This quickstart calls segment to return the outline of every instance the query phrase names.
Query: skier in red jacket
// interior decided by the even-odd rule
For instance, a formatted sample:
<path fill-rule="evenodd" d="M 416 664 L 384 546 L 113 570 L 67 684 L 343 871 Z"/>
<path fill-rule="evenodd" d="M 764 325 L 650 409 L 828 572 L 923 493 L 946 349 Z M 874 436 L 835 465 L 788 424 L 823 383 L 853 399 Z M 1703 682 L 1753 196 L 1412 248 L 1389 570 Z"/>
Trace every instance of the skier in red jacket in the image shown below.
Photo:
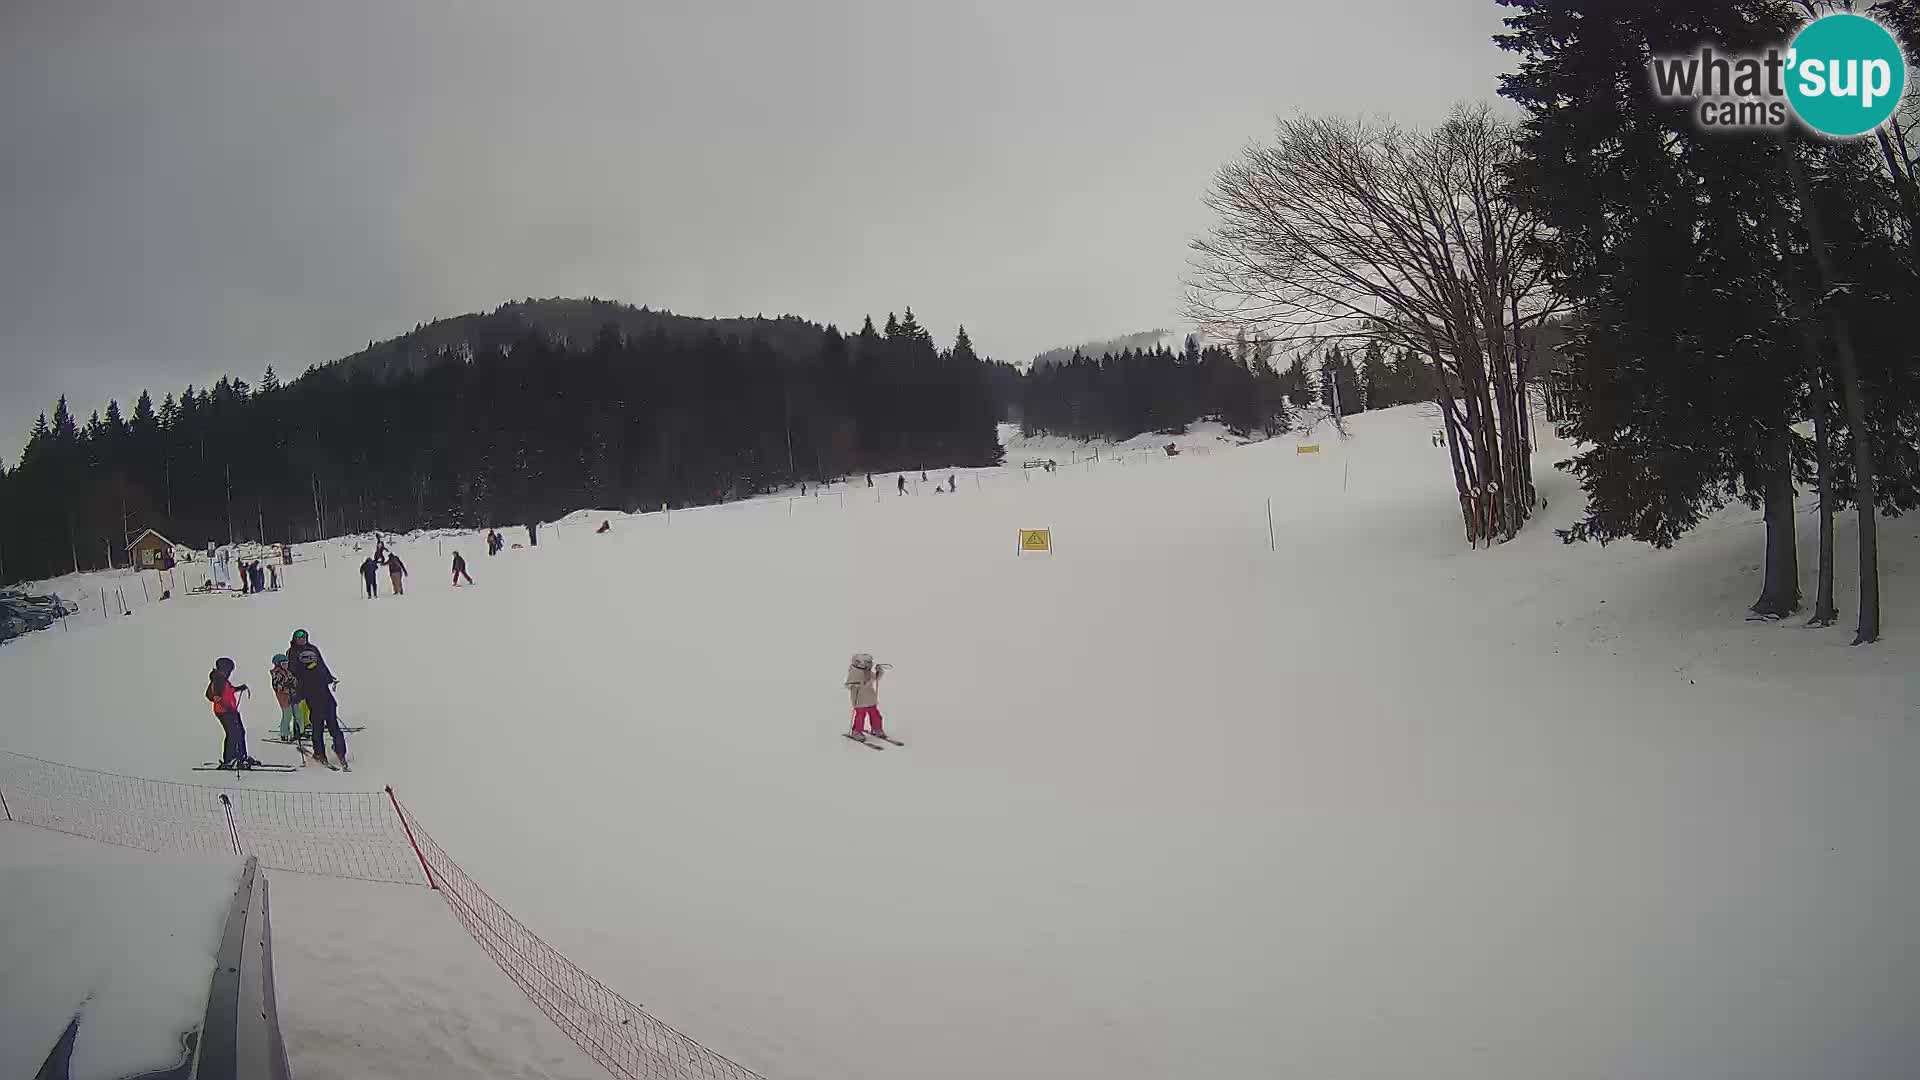
<path fill-rule="evenodd" d="M 238 708 L 238 695 L 249 691 L 245 684 L 235 686 L 231 681 L 231 675 L 235 668 L 234 660 L 224 657 L 217 660 L 209 676 L 209 681 L 205 696 L 212 705 L 212 711 L 223 727 L 225 738 L 220 768 L 245 770 L 261 764 L 246 753 L 245 732 Z"/>

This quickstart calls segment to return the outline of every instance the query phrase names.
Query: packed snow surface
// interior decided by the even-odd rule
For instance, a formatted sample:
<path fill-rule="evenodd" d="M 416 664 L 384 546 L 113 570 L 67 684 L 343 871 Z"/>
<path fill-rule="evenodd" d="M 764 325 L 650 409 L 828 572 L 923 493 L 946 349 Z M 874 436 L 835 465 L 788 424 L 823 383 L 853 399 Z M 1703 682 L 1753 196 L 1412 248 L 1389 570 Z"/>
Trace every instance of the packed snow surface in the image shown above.
<path fill-rule="evenodd" d="M 1513 543 L 1468 551 L 1444 455 L 1415 406 L 1246 447 L 1189 436 L 1212 452 L 1109 454 L 1091 464 L 1015 440 L 1006 468 L 957 472 L 956 494 L 887 474 L 784 497 L 664 514 L 581 513 L 490 559 L 476 533 L 396 540 L 412 574 L 405 597 L 361 598 L 358 538 L 305 546 L 279 594 L 187 597 L 79 616 L 0 649 L 1 747 L 77 764 L 179 780 L 217 753 L 219 730 L 199 693 L 216 656 L 236 658 L 251 733 L 274 725 L 266 662 L 303 626 L 340 677 L 357 770 L 238 777 L 246 786 L 365 791 L 391 782 L 454 859 L 528 925 L 612 987 L 703 1042 L 777 1079 L 1022 1077 L 1798 1078 L 1906 1078 L 1920 1073 L 1920 784 L 1920 599 L 1915 518 L 1884 523 L 1886 640 L 1850 649 L 1851 629 L 1742 621 L 1758 589 L 1763 528 L 1744 507 L 1718 513 L 1675 549 L 1561 544 L 1551 531 L 1579 516 L 1578 487 L 1548 464 L 1568 449 L 1547 437 L 1536 469 L 1549 505 Z M 412 1075 L 591 1076 L 553 1035 L 519 1037 L 542 1022 L 451 924 L 427 939 L 431 893 L 388 886 L 295 882 L 274 918 L 295 1070 L 371 1076 L 317 1055 L 338 1010 L 367 1062 L 414 1063 Z M 887 729 L 909 745 L 877 752 L 844 741 L 847 657 L 861 650 L 893 665 L 879 691 Z M 1851 623 L 1851 519 L 1840 524 L 1843 623 Z M 1053 555 L 1018 555 L 1016 529 L 1052 528 Z M 457 546 L 477 584 L 450 588 L 446 566 Z M 1804 514 L 1802 563 L 1811 589 L 1814 518 Z M 465 993 L 483 1030 L 455 1030 Z M 419 924 L 418 946 L 398 949 L 392 928 Z M 1019 467 L 1050 453 L 1057 472 Z"/>
<path fill-rule="evenodd" d="M 183 1035 L 201 1027 L 220 940 L 242 870 L 239 857 L 129 860 L 122 851 L 19 825 L 0 823 L 0 1077 L 34 1077 L 75 1015 L 81 1017 L 70 1060 L 71 1080 L 112 1080 L 174 1066 L 183 1058 Z"/>

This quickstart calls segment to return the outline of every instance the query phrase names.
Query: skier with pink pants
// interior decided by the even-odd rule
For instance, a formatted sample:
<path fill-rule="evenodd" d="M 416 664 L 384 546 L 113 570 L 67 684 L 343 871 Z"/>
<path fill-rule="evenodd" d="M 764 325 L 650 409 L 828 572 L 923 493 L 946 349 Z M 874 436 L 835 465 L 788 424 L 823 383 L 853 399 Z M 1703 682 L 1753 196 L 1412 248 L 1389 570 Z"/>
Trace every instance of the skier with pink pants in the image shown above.
<path fill-rule="evenodd" d="M 878 708 L 877 687 L 887 665 L 876 664 L 871 654 L 859 653 L 851 658 L 845 684 L 849 691 L 853 713 L 851 737 L 863 740 L 869 723 L 873 734 L 884 738 L 883 718 Z"/>

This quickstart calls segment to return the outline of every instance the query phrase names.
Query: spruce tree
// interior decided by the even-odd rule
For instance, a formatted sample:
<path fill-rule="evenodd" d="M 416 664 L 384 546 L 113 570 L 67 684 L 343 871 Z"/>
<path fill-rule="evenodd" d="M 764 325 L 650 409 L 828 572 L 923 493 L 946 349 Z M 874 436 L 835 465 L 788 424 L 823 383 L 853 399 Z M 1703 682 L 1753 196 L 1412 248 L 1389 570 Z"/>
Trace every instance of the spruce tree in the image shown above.
<path fill-rule="evenodd" d="M 1291 362 L 1283 376 L 1288 396 L 1296 408 L 1310 408 L 1318 398 L 1318 382 L 1308 371 L 1304 357 L 1296 355 Z"/>
<path fill-rule="evenodd" d="M 1756 51 L 1788 37 L 1791 21 L 1783 5 L 1735 0 L 1692 0 L 1678 5 L 1654 0 L 1502 0 L 1517 10 L 1499 44 L 1521 55 L 1520 69 L 1502 79 L 1502 93 L 1529 111 L 1510 195 L 1557 234 L 1549 250 L 1557 291 L 1583 313 L 1568 348 L 1575 405 L 1572 435 L 1590 446 L 1567 464 L 1588 494 L 1585 517 L 1564 534 L 1570 539 L 1635 539 L 1666 546 L 1730 497 L 1767 510 L 1767 579 L 1754 611 L 1776 617 L 1799 605 L 1792 516 L 1793 419 L 1798 413 L 1799 384 L 1782 289 L 1779 240 L 1792 220 L 1780 141 L 1700 131 L 1680 107 L 1656 101 L 1647 86 L 1646 53 L 1683 52 L 1708 39 L 1732 54 Z"/>
<path fill-rule="evenodd" d="M 1359 377 L 1362 407 L 1369 410 L 1384 408 L 1404 403 L 1404 399 L 1398 394 L 1393 375 L 1386 362 L 1383 348 L 1377 338 L 1368 342 L 1364 351 Z"/>

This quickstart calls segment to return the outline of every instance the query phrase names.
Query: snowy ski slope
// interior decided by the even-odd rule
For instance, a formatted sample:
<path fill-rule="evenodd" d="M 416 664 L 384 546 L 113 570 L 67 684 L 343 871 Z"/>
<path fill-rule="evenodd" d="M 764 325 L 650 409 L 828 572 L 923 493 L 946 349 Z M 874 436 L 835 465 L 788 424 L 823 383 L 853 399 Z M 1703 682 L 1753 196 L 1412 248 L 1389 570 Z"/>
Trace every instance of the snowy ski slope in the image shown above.
<path fill-rule="evenodd" d="M 1759 583 L 1759 516 L 1733 508 L 1672 550 L 1561 545 L 1550 531 L 1578 515 L 1574 483 L 1538 461 L 1549 509 L 1498 551 L 1466 550 L 1444 458 L 1419 407 L 1353 417 L 1345 443 L 1325 428 L 1259 445 L 1067 465 L 961 472 L 958 495 L 894 495 L 892 474 L 817 495 L 635 517 L 584 513 L 493 559 L 476 537 L 405 537 L 408 596 L 361 600 L 350 540 L 307 546 L 284 591 L 255 598 L 188 596 L 35 634 L 0 649 L 0 748 L 168 780 L 218 753 L 218 730 L 199 694 L 212 659 L 230 654 L 257 691 L 243 710 L 255 735 L 274 724 L 266 659 L 305 626 L 341 678 L 357 771 L 242 777 L 245 785 L 364 791 L 391 782 L 472 876 L 549 941 L 636 1003 L 775 1080 L 846 1078 L 1604 1077 L 1901 1078 L 1920 1073 L 1920 873 L 1918 520 L 1885 524 L 1887 640 L 1853 650 L 1849 631 L 1741 621 Z M 421 890 L 276 876 L 275 943 L 296 1076 L 594 1076 Z M 895 664 L 880 693 L 888 729 L 909 744 L 877 754 L 846 743 L 842 672 L 855 650 Z M 1020 527 L 1054 529 L 1053 556 L 1017 556 Z M 445 564 L 457 543 L 478 584 L 450 589 Z M 0 862 L 29 841 L 0 824 Z"/>

